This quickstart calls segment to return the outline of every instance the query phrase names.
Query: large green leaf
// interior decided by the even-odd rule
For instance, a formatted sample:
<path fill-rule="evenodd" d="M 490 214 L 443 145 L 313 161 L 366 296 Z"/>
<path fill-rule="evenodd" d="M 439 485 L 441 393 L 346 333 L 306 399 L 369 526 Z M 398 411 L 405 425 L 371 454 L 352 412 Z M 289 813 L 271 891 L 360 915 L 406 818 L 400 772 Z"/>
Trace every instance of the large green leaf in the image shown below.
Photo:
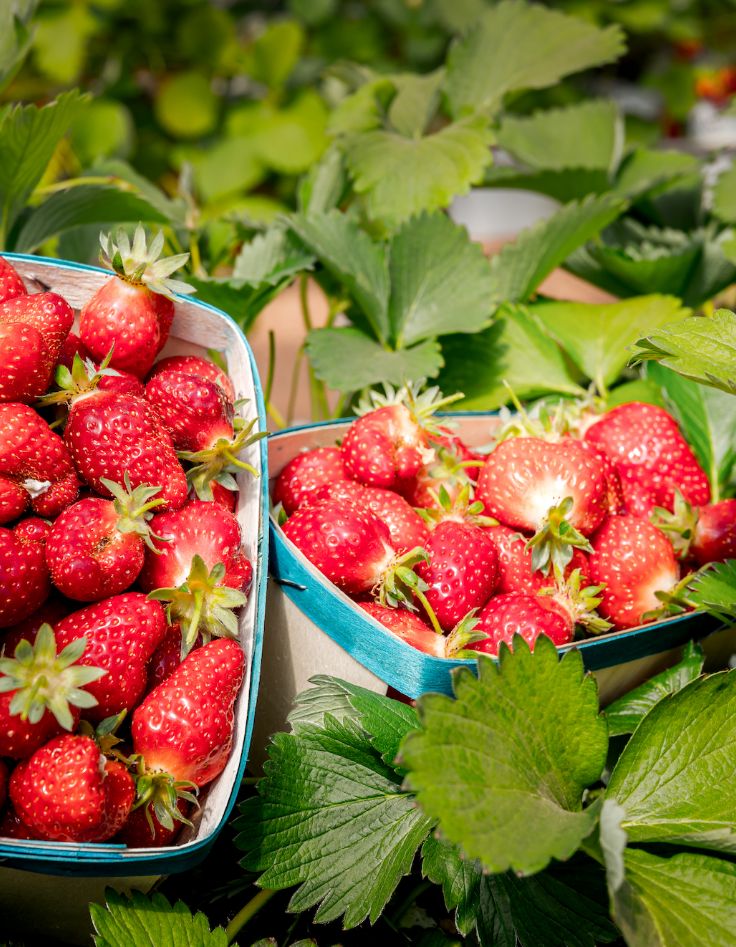
<path fill-rule="evenodd" d="M 609 174 L 602 169 L 583 169 L 571 167 L 558 170 L 533 170 L 497 165 L 488 169 L 484 177 L 484 185 L 495 187 L 529 190 L 545 194 L 563 204 L 583 199 L 590 194 L 599 194 L 610 190 Z"/>
<path fill-rule="evenodd" d="M 468 669 L 457 670 L 454 679 L 455 699 L 430 693 L 418 700 L 421 729 L 406 736 L 399 759 L 408 771 L 406 784 L 415 791 L 421 808 L 436 821 L 443 836 L 460 846 L 469 858 L 478 858 L 490 872 L 512 870 L 529 874 L 542 870 L 552 858 L 568 859 L 595 826 L 596 808 L 582 809 L 583 790 L 598 779 L 605 762 L 608 740 L 606 723 L 599 715 L 596 682 L 584 673 L 581 656 L 573 650 L 560 660 L 554 644 L 542 634 L 537 640 L 533 654 L 519 636 L 515 638 L 513 654 L 503 645 L 498 666 L 491 659 L 480 659 L 477 679 Z"/>
<path fill-rule="evenodd" d="M 15 219 L 43 175 L 58 143 L 68 130 L 73 120 L 88 100 L 74 90 L 63 94 L 50 104 L 40 108 L 34 105 L 16 106 L 4 112 L 0 121 L 0 208 L 1 212 L 0 229 L 4 240 Z"/>
<path fill-rule="evenodd" d="M 449 53 L 447 65 L 448 72 L 445 90 L 454 115 L 497 107 L 505 94 L 510 91 L 551 86 L 567 75 L 617 59 L 624 50 L 623 34 L 616 25 L 601 29 L 589 22 L 537 5 L 514 0 L 503 0 L 482 16 L 463 38 L 455 42 Z"/>
<path fill-rule="evenodd" d="M 699 170 L 699 162 L 696 157 L 681 151 L 639 148 L 627 155 L 618 167 L 615 187 L 618 192 L 632 199 L 642 196 L 653 189 Z"/>
<path fill-rule="evenodd" d="M 729 560 L 725 562 L 714 564 L 705 572 L 696 573 L 689 587 L 689 599 L 694 603 L 725 620 L 736 618 L 736 560 Z"/>
<path fill-rule="evenodd" d="M 180 197 L 171 199 L 159 188 L 124 161 L 117 159 L 109 159 L 96 163 L 90 170 L 90 174 L 97 176 L 110 176 L 110 183 L 129 190 L 131 185 L 134 192 L 141 196 L 152 206 L 158 210 L 171 222 L 172 226 L 185 227 L 188 210 L 185 200 Z"/>
<path fill-rule="evenodd" d="M 736 864 L 699 854 L 685 853 L 662 857 L 640 849 L 628 849 L 625 854 L 626 881 L 613 897 L 613 915 L 630 947 L 731 947 L 736 941 L 736 912 L 733 908 L 736 885 Z"/>
<path fill-rule="evenodd" d="M 340 723 L 327 716 L 322 727 L 304 724 L 293 734 L 277 734 L 272 743 L 265 777 L 258 785 L 259 794 L 242 804 L 237 844 L 246 851 L 243 866 L 261 873 L 259 885 L 279 889 L 300 885 L 290 900 L 290 910 L 299 911 L 319 905 L 314 919 L 325 922 L 344 916 L 344 926 L 353 927 L 368 917 L 375 921 L 403 876 L 409 872 L 416 852 L 433 824 L 416 807 L 412 796 L 400 788 L 395 771 L 384 763 L 364 732 L 348 719 Z"/>
<path fill-rule="evenodd" d="M 598 304 L 567 302 L 544 302 L 530 307 L 530 311 L 569 355 L 584 375 L 595 381 L 599 391 L 603 392 L 617 379 L 630 357 L 630 347 L 638 338 L 685 314 L 678 299 L 672 296 L 649 295 L 609 304 Z"/>
<path fill-rule="evenodd" d="M 384 347 L 356 327 L 316 329 L 309 333 L 306 344 L 307 353 L 317 378 L 325 382 L 329 387 L 346 392 L 356 391 L 385 381 L 394 385 L 401 385 L 408 381 L 435 377 L 443 364 L 440 348 L 436 340 L 426 340 L 411 347 L 394 350 Z"/>
<path fill-rule="evenodd" d="M 432 134 L 408 137 L 389 130 L 378 129 L 352 134 L 343 139 L 342 143 L 355 192 L 362 195 L 369 218 L 392 230 L 414 214 L 446 207 L 454 196 L 467 192 L 472 185 L 481 182 L 485 167 L 491 162 L 490 135 L 486 120 L 481 117 L 472 117 L 452 123 Z"/>
<path fill-rule="evenodd" d="M 274 225 L 248 243 L 244 244 L 233 265 L 233 279 L 255 287 L 261 284 L 275 285 L 305 270 L 313 268 L 315 258 L 296 239 L 291 232 L 281 225 Z"/>
<path fill-rule="evenodd" d="M 434 113 L 439 99 L 439 91 L 444 78 L 444 69 L 438 69 L 425 75 L 409 74 L 392 77 L 398 91 L 390 105 L 388 115 L 390 123 L 397 132 L 406 136 L 422 135 Z"/>
<path fill-rule="evenodd" d="M 714 214 L 726 223 L 736 224 L 736 163 L 732 163 L 730 167 L 719 175 L 714 188 L 712 208 Z"/>
<path fill-rule="evenodd" d="M 465 229 L 456 225 L 444 214 L 436 213 L 413 218 L 403 225 L 391 240 L 389 262 L 391 291 L 389 309 L 389 319 L 393 337 L 399 345 L 409 345 L 420 340 L 453 332 L 476 332 L 489 323 L 492 307 L 489 301 L 491 282 L 490 267 L 479 244 L 471 242 Z"/>
<path fill-rule="evenodd" d="M 523 231 L 516 241 L 505 246 L 490 262 L 493 276 L 492 299 L 497 302 L 518 302 L 527 300 L 549 273 L 562 263 L 575 250 L 597 234 L 623 211 L 626 201 L 609 194 L 592 196 L 579 203 L 572 203 L 563 207 L 550 217 Z"/>
<path fill-rule="evenodd" d="M 736 394 L 736 313 L 720 308 L 710 317 L 694 316 L 665 326 L 638 341 L 638 348 L 634 354 L 634 360 L 655 360 L 688 378 Z"/>
<path fill-rule="evenodd" d="M 0 5 L 0 92 L 9 83 L 21 65 L 31 45 L 32 37 L 31 19 L 39 0 L 19 0 L 19 2 L 11 3 L 5 2 Z"/>
<path fill-rule="evenodd" d="M 498 144 L 510 152 L 518 159 L 533 168 L 554 170 L 577 169 L 609 170 L 617 164 L 623 140 L 623 128 L 620 114 L 613 101 L 591 100 L 556 109 L 539 111 L 530 116 L 508 116 L 503 119 L 496 134 Z"/>
<path fill-rule="evenodd" d="M 625 811 L 621 824 L 631 842 L 675 842 L 696 847 L 736 852 L 736 812 L 730 792 L 724 792 L 736 768 L 736 672 L 721 672 L 692 682 L 674 694 L 663 697 L 643 719 L 619 758 L 608 783 L 606 796 L 619 804 Z"/>
<path fill-rule="evenodd" d="M 470 337 L 463 335 L 444 336 L 441 341 L 445 364 L 437 380 L 443 391 L 461 391 L 465 396 L 461 406 L 465 410 L 493 410 L 510 401 L 506 381 L 520 398 L 532 398 L 551 393 L 582 395 L 584 390 L 574 379 L 558 346 L 524 306 L 505 306 L 499 312 L 499 316 L 490 327 Z"/>
<path fill-rule="evenodd" d="M 355 690 L 355 686 L 339 679 L 324 675 L 317 675 L 308 680 L 313 686 L 299 693 L 287 720 L 293 729 L 297 730 L 304 725 L 324 726 L 325 716 L 329 715 L 339 722 L 349 719 L 359 723 L 359 714 L 350 701 L 351 696 Z"/>
<path fill-rule="evenodd" d="M 90 903 L 90 914 L 95 929 L 94 942 L 97 947 L 227 947 L 229 941 L 224 929 L 218 927 L 212 930 L 205 915 L 199 912 L 193 915 L 181 900 L 171 905 L 162 894 L 156 893 L 148 897 L 134 890 L 129 898 L 111 889 L 105 891 L 106 905 Z"/>
<path fill-rule="evenodd" d="M 266 284 L 248 286 L 241 282 L 224 279 L 206 279 L 188 275 L 187 282 L 196 289 L 198 299 L 211 305 L 225 312 L 232 318 L 246 331 L 266 305 L 275 298 L 283 287 L 284 283 Z"/>

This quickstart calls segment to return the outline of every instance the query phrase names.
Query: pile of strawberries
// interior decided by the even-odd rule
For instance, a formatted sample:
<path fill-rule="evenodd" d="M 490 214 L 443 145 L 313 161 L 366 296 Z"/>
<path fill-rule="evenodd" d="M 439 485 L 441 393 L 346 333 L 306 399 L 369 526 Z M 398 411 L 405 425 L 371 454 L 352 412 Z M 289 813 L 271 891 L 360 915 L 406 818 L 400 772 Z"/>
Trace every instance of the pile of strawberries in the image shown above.
<path fill-rule="evenodd" d="M 590 401 L 548 406 L 500 419 L 488 450 L 477 452 L 434 416 L 439 394 L 435 388 L 421 394 L 411 387 L 373 399 L 350 426 L 341 444 L 307 450 L 293 458 L 277 477 L 273 493 L 284 535 L 331 581 L 388 630 L 420 650 L 439 657 L 471 657 L 476 650 L 493 655 L 517 633 L 531 644 L 542 633 L 561 645 L 578 635 L 630 628 L 689 608 L 683 590 L 691 571 L 709 562 L 736 557 L 736 499 L 712 503 L 708 478 L 672 416 L 660 407 L 634 401 L 605 411 Z"/>
<path fill-rule="evenodd" d="M 252 437 L 251 426 L 235 416 L 233 383 L 214 362 L 192 355 L 172 356 L 154 363 L 166 342 L 175 312 L 170 293 L 184 287 L 168 277 L 184 258 L 158 259 L 163 242 L 159 236 L 148 247 L 141 227 L 131 244 L 123 233 L 116 244 L 103 237 L 103 251 L 115 272 L 81 309 L 78 335 L 73 332 L 74 311 L 60 295 L 47 291 L 30 293 L 8 260 L 0 260 L 0 837 L 85 842 L 117 841 L 147 847 L 169 844 L 195 811 L 198 791 L 222 773 L 232 748 L 235 703 L 244 675 L 244 654 L 238 641 L 238 609 L 245 603 L 253 577 L 236 516 L 236 471 L 248 466 L 237 456 Z"/>

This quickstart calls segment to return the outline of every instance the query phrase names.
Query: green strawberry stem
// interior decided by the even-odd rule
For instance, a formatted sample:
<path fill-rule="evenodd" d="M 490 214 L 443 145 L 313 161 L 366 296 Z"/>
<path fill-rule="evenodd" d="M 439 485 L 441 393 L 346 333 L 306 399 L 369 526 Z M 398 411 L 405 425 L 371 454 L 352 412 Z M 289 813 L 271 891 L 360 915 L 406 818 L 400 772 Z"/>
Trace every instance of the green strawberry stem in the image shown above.
<path fill-rule="evenodd" d="M 489 638 L 486 633 L 475 630 L 479 621 L 477 614 L 479 609 L 475 608 L 470 611 L 448 634 L 446 642 L 446 658 L 477 658 L 479 652 L 468 649 L 468 645 Z"/>
<path fill-rule="evenodd" d="M 573 497 L 567 497 L 556 507 L 552 507 L 548 512 L 542 527 L 526 544 L 526 549 L 532 549 L 532 569 L 547 574 L 552 565 L 555 576 L 561 578 L 572 559 L 574 547 L 587 552 L 593 551 L 588 539 L 584 536 L 568 522 L 567 518 L 573 507 Z"/>
<path fill-rule="evenodd" d="M 192 822 L 178 809 L 178 802 L 183 799 L 199 808 L 199 804 L 196 795 L 200 788 L 191 780 L 177 780 L 168 772 L 147 770 L 144 757 L 140 754 L 136 754 L 125 760 L 129 768 L 135 768 L 136 796 L 132 809 L 145 807 L 145 815 L 153 838 L 155 833 L 151 810 L 162 827 L 172 831 L 175 820 L 192 827 Z"/>
<path fill-rule="evenodd" d="M 156 498 L 162 487 L 142 485 L 134 489 L 131 486 L 129 475 L 127 470 L 124 475 L 124 482 L 122 486 L 106 478 L 101 478 L 101 483 L 109 490 L 113 497 L 115 510 L 119 518 L 115 527 L 122 533 L 135 533 L 141 537 L 148 548 L 158 555 L 162 551 L 154 545 L 153 540 L 161 542 L 169 542 L 170 540 L 152 533 L 148 524 L 153 515 L 152 511 L 166 502 L 163 498 Z"/>
<path fill-rule="evenodd" d="M 429 554 L 422 547 L 416 547 L 396 558 L 384 572 L 374 592 L 380 604 L 395 608 L 401 605 L 412 611 L 418 611 L 414 601 L 418 600 L 426 612 L 436 634 L 444 635 L 435 613 L 424 593 L 430 587 L 414 572 L 414 566 L 421 562 L 429 562 Z"/>
<path fill-rule="evenodd" d="M 661 507 L 655 507 L 650 516 L 651 522 L 665 534 L 670 541 L 678 558 L 683 559 L 687 558 L 694 536 L 699 517 L 699 511 L 687 502 L 679 490 L 675 489 L 673 512 Z"/>
<path fill-rule="evenodd" d="M 240 470 L 246 471 L 254 477 L 258 477 L 259 473 L 252 465 L 240 459 L 238 454 L 248 446 L 267 436 L 267 432 L 251 433 L 257 421 L 256 417 L 248 422 L 239 419 L 240 425 L 233 439 L 219 438 L 211 447 L 198 451 L 177 451 L 178 457 L 194 465 L 187 473 L 187 479 L 201 500 L 209 501 L 213 499 L 211 484 L 214 480 L 228 489 L 237 490 L 237 483 L 232 475 Z"/>
<path fill-rule="evenodd" d="M 642 621 L 647 622 L 683 614 L 693 610 L 701 610 L 702 606 L 690 599 L 687 593 L 692 591 L 691 584 L 696 576 L 705 572 L 711 568 L 713 564 L 709 563 L 694 572 L 688 573 L 682 578 L 669 590 L 659 590 L 654 593 L 656 598 L 663 603 L 659 608 L 650 610 L 642 615 Z"/>
<path fill-rule="evenodd" d="M 574 624 L 584 627 L 586 631 L 592 634 L 603 634 L 614 626 L 595 611 L 602 601 L 601 593 L 606 584 L 591 586 L 582 586 L 583 575 L 580 569 L 575 569 L 566 580 L 556 575 L 555 580 L 555 586 L 541 590 L 539 594 L 545 596 L 553 596 L 568 613 Z"/>

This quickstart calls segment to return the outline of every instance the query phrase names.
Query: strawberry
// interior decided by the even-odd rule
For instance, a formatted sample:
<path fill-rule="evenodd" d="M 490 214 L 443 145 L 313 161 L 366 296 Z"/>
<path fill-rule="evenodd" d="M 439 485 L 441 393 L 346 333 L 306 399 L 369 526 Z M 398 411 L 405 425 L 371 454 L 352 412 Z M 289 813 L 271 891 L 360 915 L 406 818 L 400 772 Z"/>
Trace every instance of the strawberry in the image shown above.
<path fill-rule="evenodd" d="M 194 291 L 186 284 L 168 277 L 187 261 L 188 253 L 159 260 L 164 241 L 160 232 L 147 248 L 145 232 L 140 225 L 136 229 L 132 246 L 124 230 L 118 233 L 116 243 L 109 235 L 100 237 L 103 262 L 116 272 L 92 297 L 80 311 L 80 338 L 93 357 L 100 362 L 113 348 L 110 367 L 130 372 L 140 379 L 146 375 L 166 342 L 174 315 L 173 292 L 190 293 Z"/>
<path fill-rule="evenodd" d="M 46 624 L 39 629 L 34 645 L 23 639 L 15 649 L 15 658 L 0 657 L 0 757 L 25 758 L 51 738 L 65 730 L 73 730 L 78 723 L 80 708 L 89 709 L 97 702 L 88 688 L 106 673 L 103 669 L 83 665 L 81 660 L 86 647 L 86 640 L 78 638 L 70 639 L 58 654 L 55 636 L 50 626 Z"/>
<path fill-rule="evenodd" d="M 64 510 L 54 523 L 46 545 L 46 557 L 54 585 L 67 597 L 80 601 L 96 601 L 124 591 L 135 581 L 143 566 L 145 545 L 156 550 L 148 523 L 154 509 L 165 501 L 155 499 L 159 487 L 140 486 L 133 491 L 126 471 L 124 486 L 103 478 L 102 483 L 115 496 L 113 501 L 99 498 L 82 499 Z"/>
<path fill-rule="evenodd" d="M 79 483 L 70 455 L 62 440 L 31 407 L 16 403 L 0 404 L 0 482 L 5 484 L 9 481 L 26 492 L 26 506 L 30 503 L 31 509 L 41 517 L 54 517 L 77 498 Z M 14 512 L 14 519 L 20 504 L 20 494 L 10 486 L 4 486 L 4 493 L 8 500 L 7 513 Z M 3 518 L 0 522 L 9 522 Z"/>
<path fill-rule="evenodd" d="M 10 262 L 2 257 L 0 257 L 0 304 L 12 298 L 24 295 L 27 293 L 25 286 L 22 279 Z"/>
<path fill-rule="evenodd" d="M 164 636 L 149 662 L 146 688 L 146 692 L 149 692 L 169 677 L 182 661 L 182 632 L 179 623 L 168 625 Z M 203 643 L 202 635 L 198 635 L 193 647 L 200 647 Z"/>
<path fill-rule="evenodd" d="M 673 510 L 675 489 L 679 489 L 686 500 L 693 505 L 704 505 L 710 501 L 710 489 L 708 479 L 673 417 L 661 407 L 638 402 L 630 402 L 613 408 L 588 427 L 584 435 L 585 441 L 608 454 L 615 465 L 623 482 L 637 483 L 643 486 L 653 495 L 656 505 Z"/>
<path fill-rule="evenodd" d="M 652 512 L 651 521 L 667 536 L 680 559 L 692 558 L 700 566 L 710 562 L 736 558 L 736 499 L 729 499 L 699 507 L 692 507 L 677 490 L 675 496 L 673 513 L 658 507 Z"/>
<path fill-rule="evenodd" d="M 552 602 L 541 597 L 515 592 L 493 596 L 480 613 L 476 630 L 486 634 L 487 638 L 467 645 L 469 649 L 496 656 L 502 642 L 511 646 L 514 635 L 518 634 L 531 646 L 540 634 L 547 635 L 557 646 L 571 641 L 573 636 L 573 625 L 568 616 Z"/>
<path fill-rule="evenodd" d="M 491 596 L 495 587 L 498 572 L 496 547 L 481 527 L 468 523 L 462 523 L 446 520 L 438 525 L 431 533 L 425 545 L 430 560 L 418 564 L 416 572 L 428 587 L 424 593 L 441 627 L 446 630 L 452 629 L 470 610 L 482 608 Z"/>
<path fill-rule="evenodd" d="M 649 519 L 656 505 L 656 500 L 654 494 L 649 490 L 647 486 L 636 481 L 622 480 L 621 482 L 623 501 L 623 512 L 644 518 Z"/>
<path fill-rule="evenodd" d="M 244 604 L 252 581 L 252 566 L 243 550 L 240 526 L 235 516 L 217 504 L 194 501 L 174 512 L 156 515 L 151 521 L 151 527 L 163 541 L 160 552 L 146 551 L 143 569 L 139 577 L 140 587 L 158 600 L 167 602 L 170 620 L 181 623 L 184 630 L 182 645 L 185 654 L 194 645 L 198 632 L 208 641 L 213 635 L 237 637 L 237 621 L 232 610 Z"/>
<path fill-rule="evenodd" d="M 460 463 L 465 465 L 467 475 L 472 481 L 477 481 L 480 469 L 485 461 L 485 456 L 467 445 L 451 427 L 443 425 L 438 425 L 435 433 L 431 433 L 429 439 L 430 446 L 447 451 L 455 456 Z"/>
<path fill-rule="evenodd" d="M 238 497 L 237 493 L 222 486 L 219 482 L 213 481 L 210 485 L 213 494 L 212 501 L 213 502 L 223 507 L 232 513 L 236 513 Z M 192 501 L 197 499 L 196 490 L 192 487 L 189 492 L 188 496 L 188 500 Z"/>
<path fill-rule="evenodd" d="M 67 336 L 62 345 L 57 358 L 57 366 L 64 366 L 70 371 L 76 354 L 84 361 L 91 359 L 91 356 L 79 337 L 75 332 L 70 331 Z"/>
<path fill-rule="evenodd" d="M 646 613 L 657 609 L 662 605 L 655 592 L 668 592 L 678 583 L 679 571 L 672 546 L 662 532 L 646 520 L 629 514 L 608 517 L 593 539 L 593 550 L 588 559 L 590 581 L 603 587 L 600 613 L 620 630 L 641 624 Z"/>
<path fill-rule="evenodd" d="M 419 470 L 413 482 L 407 489 L 406 496 L 412 506 L 426 508 L 437 508 L 439 491 L 443 488 L 452 502 L 464 490 L 468 491 L 478 478 L 480 469 L 484 463 L 484 458 L 472 451 L 455 435 L 447 429 L 441 428 L 442 434 L 428 436 L 428 442 L 435 452 L 435 460 Z"/>
<path fill-rule="evenodd" d="M 308 499 L 313 498 L 317 491 L 338 481 L 348 480 L 349 476 L 339 447 L 320 447 L 302 452 L 292 459 L 282 470 L 276 480 L 273 491 L 273 503 L 281 503 L 287 515 L 291 515 Z"/>
<path fill-rule="evenodd" d="M 218 383 L 179 371 L 169 370 L 155 375 L 146 383 L 145 396 L 149 403 L 155 406 L 164 425 L 171 434 L 176 449 L 194 452 L 211 448 L 220 439 L 232 440 L 234 433 L 234 417 L 233 406 Z"/>
<path fill-rule="evenodd" d="M 0 759 L 0 809 L 2 809 L 5 804 L 7 796 L 7 786 L 9 773 L 7 765 Z"/>
<path fill-rule="evenodd" d="M 9 523 L 18 518 L 25 512 L 29 502 L 29 495 L 25 488 L 11 480 L 0 477 L 0 524 Z"/>
<path fill-rule="evenodd" d="M 528 539 L 512 528 L 502 525 L 486 528 L 485 533 L 495 546 L 498 556 L 498 578 L 495 590 L 497 594 L 519 592 L 531 595 L 538 594 L 542 589 L 554 586 L 554 575 L 532 568 L 532 551 L 526 547 Z M 571 560 L 564 572 L 564 577 L 569 577 L 573 570 L 579 569 L 584 577 L 587 577 L 587 560 L 585 555 L 580 549 L 574 549 Z"/>
<path fill-rule="evenodd" d="M 25 619 L 7 629 L 0 637 L 0 655 L 8 656 L 13 654 L 20 641 L 25 640 L 33 644 L 36 639 L 37 634 L 43 624 L 48 624 L 53 627 L 72 610 L 74 604 L 56 595 L 52 592 L 51 596 L 35 611 Z"/>
<path fill-rule="evenodd" d="M 373 602 L 358 602 L 359 606 L 394 635 L 421 652 L 442 658 L 461 658 L 469 656 L 463 650 L 469 646 L 470 642 L 482 639 L 484 635 L 475 633 L 475 622 L 472 618 L 463 622 L 448 635 L 439 634 L 418 616 L 405 608 L 393 608 Z"/>
<path fill-rule="evenodd" d="M 87 736 L 67 734 L 55 738 L 40 748 L 27 760 L 18 765 L 11 776 L 9 790 L 13 807 L 23 822 L 43 839 L 75 842 L 102 841 L 114 834 L 124 822 L 134 797 L 133 780 L 122 765 L 105 760 L 93 739 Z"/>
<path fill-rule="evenodd" d="M 173 372 L 183 372 L 191 376 L 216 383 L 223 391 L 227 399 L 234 404 L 236 397 L 233 384 L 227 373 L 212 361 L 193 355 L 178 355 L 167 357 L 158 361 L 154 366 L 148 377 L 148 381 L 164 373 Z"/>
<path fill-rule="evenodd" d="M 0 838 L 9 838 L 19 840 L 39 840 L 39 835 L 23 823 L 23 822 L 9 803 L 0 821 Z"/>
<path fill-rule="evenodd" d="M 105 670 L 105 676 L 88 684 L 86 690 L 96 699 L 96 705 L 87 712 L 86 717 L 95 723 L 124 711 L 130 710 L 138 703 L 146 688 L 148 663 L 166 633 L 166 621 L 162 606 L 139 592 L 128 592 L 95 603 L 71 614 L 56 624 L 56 637 L 61 648 L 80 637 L 86 638 L 87 646 L 78 663 L 85 666 L 94 666 Z"/>
<path fill-rule="evenodd" d="M 48 532 L 50 528 L 44 521 L 32 518 L 21 521 L 11 530 L 0 527 L 0 628 L 8 628 L 29 616 L 41 606 L 48 596 L 51 588 L 44 548 Z"/>
<path fill-rule="evenodd" d="M 61 348 L 73 324 L 73 310 L 63 298 L 51 291 L 37 294 L 19 295 L 0 304 L 0 362 L 4 369 L 0 385 L 0 402 L 29 402 L 42 394 L 48 388 Z"/>
<path fill-rule="evenodd" d="M 185 800 L 180 798 L 177 802 L 178 815 L 172 819 L 170 827 L 163 826 L 156 816 L 155 807 L 151 804 L 135 808 L 130 812 L 125 823 L 117 835 L 116 841 L 121 842 L 130 848 L 143 848 L 162 847 L 171 845 L 183 827 L 183 823 L 188 822 L 188 816 L 191 805 Z"/>

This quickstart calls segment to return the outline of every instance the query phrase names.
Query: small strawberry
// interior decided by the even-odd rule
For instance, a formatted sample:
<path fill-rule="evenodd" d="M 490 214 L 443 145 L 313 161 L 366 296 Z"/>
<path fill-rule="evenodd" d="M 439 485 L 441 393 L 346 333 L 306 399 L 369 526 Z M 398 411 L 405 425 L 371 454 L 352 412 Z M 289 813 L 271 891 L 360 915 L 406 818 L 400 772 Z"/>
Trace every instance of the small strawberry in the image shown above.
<path fill-rule="evenodd" d="M 109 235 L 100 237 L 103 262 L 116 272 L 80 310 L 80 338 L 94 359 L 101 360 L 113 349 L 110 367 L 130 372 L 141 379 L 146 375 L 166 342 L 174 315 L 173 292 L 188 293 L 194 292 L 187 284 L 168 278 L 187 261 L 188 253 L 165 259 L 159 259 L 164 243 L 163 234 L 159 233 L 147 247 L 144 229 L 139 225 L 136 229 L 132 246 L 126 233 L 119 230 L 116 243 Z"/>
<path fill-rule="evenodd" d="M 177 802 L 178 815 L 171 819 L 171 827 L 164 827 L 156 816 L 154 804 L 150 804 L 132 809 L 117 836 L 116 840 L 131 848 L 141 848 L 164 847 L 172 844 L 188 819 L 191 806 L 186 800 L 179 798 Z"/>
<path fill-rule="evenodd" d="M 63 298 L 52 292 L 19 295 L 0 304 L 0 361 L 4 369 L 0 381 L 0 402 L 29 402 L 43 394 L 48 387 L 61 349 L 73 323 L 73 310 Z"/>
<path fill-rule="evenodd" d="M 497 656 L 501 643 L 512 644 L 514 635 L 518 634 L 531 646 L 541 634 L 547 635 L 557 646 L 573 640 L 573 625 L 568 616 L 552 602 L 540 597 L 517 592 L 493 596 L 480 613 L 476 630 L 486 634 L 487 638 L 468 645 L 469 649 Z"/>
<path fill-rule="evenodd" d="M 658 507 L 652 512 L 651 521 L 668 537 L 679 559 L 692 558 L 700 566 L 713 562 L 736 558 L 736 499 L 729 499 L 699 507 L 692 507 L 677 490 L 675 496 L 673 513 Z"/>
<path fill-rule="evenodd" d="M 82 499 L 66 508 L 53 524 L 46 546 L 46 558 L 54 585 L 66 596 L 78 601 L 95 601 L 123 592 L 135 581 L 143 566 L 145 545 L 156 551 L 148 521 L 153 515 L 152 510 L 165 501 L 154 499 L 160 487 L 140 486 L 133 490 L 126 470 L 124 486 L 105 479 L 101 481 L 113 496 L 114 500 L 95 498 Z"/>
<path fill-rule="evenodd" d="M 476 633 L 476 622 L 472 617 L 464 621 L 448 635 L 439 634 L 418 616 L 405 608 L 393 608 L 373 602 L 359 602 L 359 606 L 394 635 L 421 652 L 442 658 L 461 658 L 471 656 L 464 651 L 472 642 L 481 640 L 485 635 Z"/>
<path fill-rule="evenodd" d="M 276 480 L 273 490 L 273 502 L 282 504 L 284 510 L 289 516 L 309 499 L 313 499 L 318 490 L 337 482 L 350 479 L 339 448 L 330 446 L 311 449 L 296 455 L 282 470 Z"/>
<path fill-rule="evenodd" d="M 0 303 L 4 303 L 7 300 L 27 294 L 25 286 L 22 279 L 10 262 L 2 257 L 0 257 Z"/>
<path fill-rule="evenodd" d="M 232 610 L 244 604 L 252 582 L 253 568 L 242 548 L 242 534 L 237 518 L 218 504 L 196 501 L 187 504 L 179 510 L 155 516 L 151 521 L 151 527 L 163 541 L 159 552 L 146 551 L 143 569 L 139 577 L 139 586 L 157 600 L 166 602 L 170 620 L 181 624 L 183 629 L 182 647 L 185 653 L 192 648 L 199 633 L 207 641 L 213 636 L 237 637 L 237 620 Z"/>
<path fill-rule="evenodd" d="M 671 544 L 661 531 L 644 519 L 627 514 L 609 517 L 593 538 L 593 550 L 588 561 L 590 582 L 603 587 L 599 610 L 602 615 L 620 629 L 634 627 L 642 623 L 646 614 L 661 607 L 661 601 L 655 593 L 670 591 L 678 582 L 679 570 Z"/>
<path fill-rule="evenodd" d="M 34 513 L 44 517 L 54 517 L 77 498 L 79 483 L 70 455 L 61 438 L 51 430 L 47 424 L 32 407 L 16 403 L 0 404 L 0 482 L 9 481 L 26 491 L 26 507 L 29 503 Z M 10 504 L 7 511 L 17 510 L 20 504 L 20 495 L 10 487 L 6 487 L 6 496 L 15 496 L 15 504 Z"/>
<path fill-rule="evenodd" d="M 0 527 L 0 628 L 8 628 L 28 617 L 40 607 L 48 596 L 51 588 L 44 547 L 50 527 L 44 521 L 32 518 L 21 521 L 11 530 Z"/>
<path fill-rule="evenodd" d="M 149 381 L 163 373 L 173 372 L 183 372 L 191 376 L 216 383 L 223 391 L 228 400 L 234 404 L 236 398 L 234 386 L 227 373 L 211 360 L 192 355 L 178 355 L 167 357 L 158 361 L 154 366 L 148 377 Z"/>

